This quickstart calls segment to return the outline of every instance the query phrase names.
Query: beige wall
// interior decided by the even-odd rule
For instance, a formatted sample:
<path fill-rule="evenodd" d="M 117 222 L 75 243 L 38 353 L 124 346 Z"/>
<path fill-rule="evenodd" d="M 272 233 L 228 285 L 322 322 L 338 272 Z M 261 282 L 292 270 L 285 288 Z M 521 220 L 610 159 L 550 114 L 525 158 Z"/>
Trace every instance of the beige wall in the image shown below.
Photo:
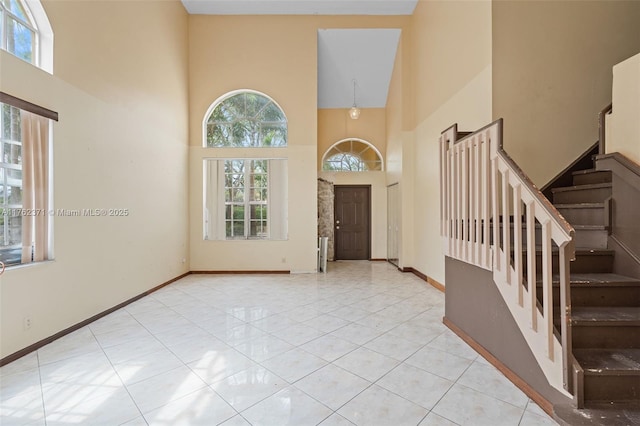
<path fill-rule="evenodd" d="M 318 170 L 322 170 L 322 157 L 331 146 L 337 142 L 350 138 L 357 138 L 362 139 L 374 145 L 378 150 L 384 159 L 386 148 L 386 113 L 384 108 L 367 108 L 361 110 L 361 114 L 358 120 L 351 119 L 348 114 L 348 109 L 318 109 Z"/>
<path fill-rule="evenodd" d="M 611 102 L 612 66 L 640 51 L 640 2 L 634 1 L 493 1 L 493 118 L 504 117 L 505 149 L 538 186 L 542 186 L 574 160 L 581 153 L 597 141 L 597 113 Z"/>
<path fill-rule="evenodd" d="M 438 139 L 440 132 L 456 121 L 463 130 L 480 128 L 491 120 L 491 3 L 487 1 L 419 1 L 413 16 L 409 30 L 404 33 L 391 84 L 387 112 L 388 143 L 387 147 L 388 177 L 389 184 L 400 180 L 402 199 L 402 237 L 400 266 L 411 266 L 444 284 L 444 259 L 439 232 L 439 166 Z"/>
<path fill-rule="evenodd" d="M 607 122 L 609 128 L 608 137 L 606 141 L 606 153 L 619 152 L 640 165 L 640 54 L 638 54 L 613 67 L 613 91 L 612 95 L 613 105 L 613 113 Z"/>
<path fill-rule="evenodd" d="M 6 356 L 179 275 L 188 270 L 187 151 L 188 128 L 187 123 L 187 15 L 178 1 L 117 2 L 107 1 L 43 1 L 55 35 L 54 76 L 47 74 L 0 50 L 0 90 L 60 112 L 60 121 L 53 124 L 54 188 L 54 207 L 65 209 L 100 208 L 129 208 L 128 217 L 53 217 L 55 260 L 7 270 L 0 281 L 1 336 L 0 357 Z M 33 326 L 28 330 L 23 329 L 24 316 L 31 316 Z"/>
<path fill-rule="evenodd" d="M 403 17 L 345 17 L 279 16 L 197 16 L 189 16 L 190 144 L 190 253 L 192 270 L 289 270 L 293 272 L 313 272 L 316 268 L 318 145 L 317 76 L 317 30 L 321 28 L 344 28 L 401 27 L 407 19 Z M 283 109 L 287 116 L 289 129 L 289 147 L 265 151 L 269 156 L 288 159 L 289 176 L 288 241 L 204 241 L 202 235 L 202 159 L 207 158 L 237 156 L 259 157 L 265 154 L 260 150 L 245 149 L 239 151 L 202 148 L 202 121 L 207 110 L 214 101 L 230 91 L 239 89 L 253 89 L 271 96 Z"/>

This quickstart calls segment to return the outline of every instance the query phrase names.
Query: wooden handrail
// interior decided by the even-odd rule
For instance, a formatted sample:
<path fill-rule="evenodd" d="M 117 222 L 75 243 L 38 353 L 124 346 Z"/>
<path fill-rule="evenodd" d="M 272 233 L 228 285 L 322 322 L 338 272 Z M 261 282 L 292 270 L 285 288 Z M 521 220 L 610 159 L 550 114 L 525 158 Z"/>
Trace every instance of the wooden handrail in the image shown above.
<path fill-rule="evenodd" d="M 599 136 L 599 154 L 605 154 L 606 130 L 606 115 L 612 112 L 612 105 L 611 103 L 598 113 Z"/>

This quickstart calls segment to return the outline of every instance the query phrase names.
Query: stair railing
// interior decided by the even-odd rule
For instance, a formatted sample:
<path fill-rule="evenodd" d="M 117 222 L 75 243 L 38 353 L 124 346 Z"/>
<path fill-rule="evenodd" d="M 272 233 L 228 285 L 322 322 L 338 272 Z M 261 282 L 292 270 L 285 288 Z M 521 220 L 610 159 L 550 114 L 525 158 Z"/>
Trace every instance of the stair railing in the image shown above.
<path fill-rule="evenodd" d="M 568 395 L 572 393 L 573 359 L 571 348 L 570 317 L 571 313 L 569 263 L 576 253 L 573 241 L 574 230 L 502 148 L 502 118 L 459 140 L 456 124 L 443 132 L 440 138 L 441 204 L 441 232 L 444 242 L 444 252 L 448 256 L 493 272 L 493 279 L 549 383 L 555 388 Z M 560 292 L 560 337 L 554 335 L 553 270 L 553 243 L 558 247 L 558 269 Z M 540 279 L 542 286 L 541 304 L 538 296 L 537 283 Z M 537 255 L 537 250 L 541 250 L 541 260 Z M 536 276 L 539 266 L 541 277 Z"/>

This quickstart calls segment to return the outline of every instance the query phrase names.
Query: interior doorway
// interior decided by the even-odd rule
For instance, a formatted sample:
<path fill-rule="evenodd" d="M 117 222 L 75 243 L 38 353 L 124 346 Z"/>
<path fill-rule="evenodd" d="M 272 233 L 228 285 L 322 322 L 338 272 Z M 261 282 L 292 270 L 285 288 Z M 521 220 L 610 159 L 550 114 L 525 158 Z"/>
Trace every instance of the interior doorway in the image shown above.
<path fill-rule="evenodd" d="M 335 185 L 335 215 L 335 260 L 369 260 L 371 253 L 371 185 Z"/>

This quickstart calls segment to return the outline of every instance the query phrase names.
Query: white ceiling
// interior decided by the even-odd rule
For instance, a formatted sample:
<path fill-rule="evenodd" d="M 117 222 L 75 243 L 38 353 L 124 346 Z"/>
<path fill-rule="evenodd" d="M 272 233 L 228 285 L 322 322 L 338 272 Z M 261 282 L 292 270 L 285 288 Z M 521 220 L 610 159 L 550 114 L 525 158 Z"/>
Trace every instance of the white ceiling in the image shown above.
<path fill-rule="evenodd" d="M 356 102 L 359 107 L 368 108 L 382 108 L 386 106 L 388 90 L 401 31 L 400 29 L 327 29 L 318 31 L 318 108 L 347 108 L 353 105 L 353 80 L 356 80 Z"/>
<path fill-rule="evenodd" d="M 318 31 L 318 108 L 350 108 L 353 103 L 353 80 L 356 79 L 356 99 L 358 107 L 371 108 L 385 107 L 394 62 L 401 30 L 397 29 L 323 29 Z M 181 0 L 189 14 L 232 15 L 412 15 L 418 0 Z"/>
<path fill-rule="evenodd" d="M 243 15 L 250 14 L 252 15 L 273 14 L 287 15 L 411 15 L 418 0 L 181 0 L 189 14 Z"/>

